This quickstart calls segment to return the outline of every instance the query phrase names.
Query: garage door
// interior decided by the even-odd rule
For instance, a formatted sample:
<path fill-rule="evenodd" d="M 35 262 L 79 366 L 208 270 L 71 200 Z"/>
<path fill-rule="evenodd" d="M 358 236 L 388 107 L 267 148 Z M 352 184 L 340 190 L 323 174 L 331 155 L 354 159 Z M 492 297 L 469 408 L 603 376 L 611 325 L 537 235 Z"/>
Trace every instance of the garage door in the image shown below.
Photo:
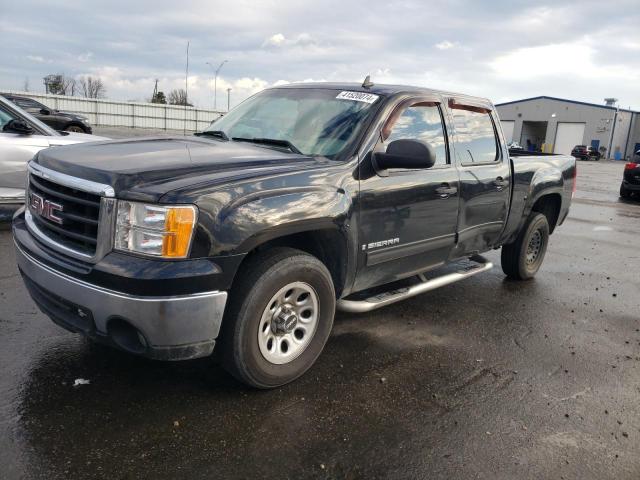
<path fill-rule="evenodd" d="M 570 154 L 574 146 L 584 144 L 584 137 L 585 123 L 558 123 L 554 148 L 554 153 Z"/>
<path fill-rule="evenodd" d="M 513 133 L 514 129 L 515 121 L 501 121 L 501 123 L 505 139 L 506 142 L 509 143 L 513 141 Z"/>

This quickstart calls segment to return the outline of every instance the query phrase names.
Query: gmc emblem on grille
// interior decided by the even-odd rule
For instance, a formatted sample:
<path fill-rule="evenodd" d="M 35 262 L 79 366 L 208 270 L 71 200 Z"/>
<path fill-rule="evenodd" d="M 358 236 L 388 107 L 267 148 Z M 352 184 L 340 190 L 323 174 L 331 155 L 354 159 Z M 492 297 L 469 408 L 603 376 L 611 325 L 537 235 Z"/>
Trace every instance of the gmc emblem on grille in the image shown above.
<path fill-rule="evenodd" d="M 62 224 L 63 222 L 62 218 L 56 216 L 55 212 L 63 212 L 63 206 L 57 203 L 45 199 L 41 196 L 34 193 L 30 193 L 30 200 L 29 205 L 32 212 L 49 220 L 58 224 Z"/>

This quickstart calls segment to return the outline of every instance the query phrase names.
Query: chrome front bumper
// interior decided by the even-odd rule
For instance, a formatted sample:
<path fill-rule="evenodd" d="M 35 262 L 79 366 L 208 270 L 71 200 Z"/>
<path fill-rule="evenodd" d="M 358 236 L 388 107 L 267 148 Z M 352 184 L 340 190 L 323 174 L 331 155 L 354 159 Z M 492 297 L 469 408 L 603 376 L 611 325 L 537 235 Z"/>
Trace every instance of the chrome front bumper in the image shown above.
<path fill-rule="evenodd" d="M 16 243 L 16 257 L 18 265 L 32 296 L 40 308 L 57 323 L 70 330 L 75 331 L 135 353 L 158 359 L 175 360 L 202 357 L 211 353 L 220 329 L 227 297 L 227 292 L 214 291 L 180 296 L 134 296 L 98 287 L 52 269 L 30 255 Z M 141 347 L 127 348 L 128 342 L 120 341 L 119 333 L 123 324 L 128 328 L 133 327 L 138 335 Z"/>

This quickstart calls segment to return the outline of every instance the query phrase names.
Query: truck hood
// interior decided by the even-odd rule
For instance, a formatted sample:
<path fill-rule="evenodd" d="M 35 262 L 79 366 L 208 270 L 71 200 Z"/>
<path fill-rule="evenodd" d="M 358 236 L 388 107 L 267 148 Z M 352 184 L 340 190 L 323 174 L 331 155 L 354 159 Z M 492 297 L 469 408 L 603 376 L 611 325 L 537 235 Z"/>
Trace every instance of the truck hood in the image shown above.
<path fill-rule="evenodd" d="M 158 201 L 162 195 L 174 190 L 220 184 L 231 181 L 322 166 L 330 161 L 276 150 L 245 143 L 213 140 L 197 137 L 162 137 L 158 138 L 142 138 L 71 145 L 42 150 L 33 161 L 47 168 L 69 175 L 113 186 L 118 198 L 143 201 Z"/>

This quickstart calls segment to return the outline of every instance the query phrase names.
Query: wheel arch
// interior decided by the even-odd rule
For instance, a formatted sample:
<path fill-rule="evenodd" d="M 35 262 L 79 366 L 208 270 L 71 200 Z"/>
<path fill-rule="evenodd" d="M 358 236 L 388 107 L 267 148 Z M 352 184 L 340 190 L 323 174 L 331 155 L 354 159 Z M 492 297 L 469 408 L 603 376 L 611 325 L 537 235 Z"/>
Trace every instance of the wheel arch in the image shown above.
<path fill-rule="evenodd" d="M 558 222 L 562 204 L 562 196 L 558 193 L 548 193 L 540 196 L 532 206 L 531 211 L 541 213 L 545 215 L 549 224 L 549 230 L 552 234 Z"/>
<path fill-rule="evenodd" d="M 242 272 L 243 268 L 259 253 L 271 248 L 286 247 L 297 249 L 318 258 L 330 272 L 336 292 L 337 299 L 341 296 L 347 285 L 348 273 L 353 260 L 349 251 L 347 235 L 334 224 L 330 226 L 316 225 L 315 229 L 296 230 L 276 236 L 263 236 L 260 240 L 252 242 L 250 249 L 238 268 L 238 273 Z"/>
<path fill-rule="evenodd" d="M 84 125 L 83 126 L 80 122 L 73 120 L 70 121 L 63 126 L 65 127 L 61 130 L 65 131 L 70 127 L 77 127 L 81 129 L 84 133 L 86 133 L 86 129 Z"/>

